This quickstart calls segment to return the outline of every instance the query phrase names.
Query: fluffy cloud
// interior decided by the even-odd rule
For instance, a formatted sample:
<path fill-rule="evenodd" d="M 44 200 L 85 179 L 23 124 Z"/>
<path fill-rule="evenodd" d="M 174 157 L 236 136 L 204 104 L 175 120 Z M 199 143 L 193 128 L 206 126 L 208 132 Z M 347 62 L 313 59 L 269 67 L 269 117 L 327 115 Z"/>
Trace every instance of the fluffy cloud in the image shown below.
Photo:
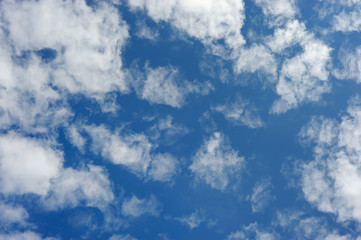
<path fill-rule="evenodd" d="M 218 0 L 204 1 L 178 0 L 163 0 L 159 1 L 153 0 L 149 1 L 141 0 L 128 0 L 128 4 L 132 10 L 144 10 L 155 22 L 166 21 L 176 28 L 186 33 L 191 37 L 197 38 L 205 44 L 208 45 L 216 44 L 220 40 L 224 40 L 227 45 L 231 48 L 237 48 L 243 45 L 245 42 L 240 32 L 243 25 L 244 13 L 244 5 L 243 1 L 236 0 L 216 1 Z"/>
<path fill-rule="evenodd" d="M 278 1 L 266 0 L 255 0 L 255 3 L 261 7 L 264 14 L 267 15 L 280 16 L 289 18 L 293 17 L 296 13 L 297 11 L 296 7 L 295 2 L 294 0 L 282 0 Z"/>
<path fill-rule="evenodd" d="M 1 234 L 0 232 L 0 238 L 4 240 L 55 240 L 55 238 L 44 238 L 39 234 L 32 231 L 27 231 L 22 233 L 18 232 L 16 232 L 5 234 Z"/>
<path fill-rule="evenodd" d="M 270 202 L 271 201 L 275 199 L 271 192 L 272 187 L 273 187 L 270 179 L 264 179 L 264 180 L 257 182 L 253 189 L 252 193 L 249 199 L 251 201 L 252 207 L 252 211 L 255 212 L 261 212 L 267 207 Z"/>
<path fill-rule="evenodd" d="M 122 213 L 124 216 L 131 217 L 140 217 L 141 215 L 145 215 L 158 216 L 160 213 L 161 209 L 160 204 L 156 198 L 152 195 L 147 199 L 140 199 L 133 195 L 131 198 L 127 199 L 126 198 L 122 204 Z"/>
<path fill-rule="evenodd" d="M 108 129 L 103 126 L 83 126 L 90 136 L 92 140 L 92 148 L 93 152 L 101 154 L 101 156 L 115 164 L 121 165 L 127 168 L 139 176 L 159 181 L 170 181 L 173 176 L 176 172 L 178 167 L 178 161 L 172 156 L 168 154 L 153 153 L 153 145 L 144 134 L 122 134 L 119 132 L 111 133 Z"/>
<path fill-rule="evenodd" d="M 52 49 L 56 51 L 55 58 L 48 64 L 49 70 L 53 79 L 53 83 L 73 93 L 79 92 L 88 95 L 94 95 L 115 90 L 126 91 L 127 87 L 121 69 L 122 63 L 120 57 L 121 49 L 129 35 L 126 24 L 120 19 L 116 9 L 106 4 L 99 4 L 94 8 L 89 7 L 84 1 L 31 1 L 23 2 L 3 1 L 1 7 L 6 27 L 9 32 L 9 39 L 18 53 L 25 51 L 37 51 L 45 49 Z"/>
<path fill-rule="evenodd" d="M 253 223 L 249 225 L 242 228 L 243 229 L 232 233 L 231 233 L 227 236 L 227 240 L 238 240 L 247 239 L 266 240 L 273 240 L 278 239 L 276 234 L 272 232 L 268 232 L 260 228 L 257 223 Z"/>
<path fill-rule="evenodd" d="M 151 103 L 168 105 L 172 107 L 180 108 L 185 102 L 187 95 L 194 93 L 205 95 L 209 93 L 213 89 L 212 85 L 208 82 L 204 83 L 193 82 L 189 82 L 183 79 L 178 69 L 172 66 L 152 68 L 146 65 L 145 68 L 145 76 L 140 71 L 136 71 L 135 89 L 138 94 L 141 98 L 150 102 Z"/>
<path fill-rule="evenodd" d="M 18 224 L 22 226 L 28 225 L 27 220 L 29 216 L 27 211 L 21 206 L 16 206 L 7 204 L 0 202 L 0 226 L 5 227 L 6 227 L 13 224 Z"/>
<path fill-rule="evenodd" d="M 104 94 L 111 91 L 127 91 L 128 87 L 121 70 L 122 64 L 120 54 L 128 36 L 128 30 L 126 25 L 120 18 L 115 8 L 104 3 L 100 4 L 93 8 L 89 7 L 84 1 L 2 1 L 0 5 L 1 26 L 0 33 L 0 63 L 2 67 L 2 73 L 0 77 L 0 127 L 5 129 L 15 125 L 29 132 L 45 132 L 52 128 L 65 123 L 72 114 L 67 106 L 66 96 L 63 91 L 73 93 L 82 93 L 89 97 L 95 97 L 100 101 L 104 98 Z"/>
<path fill-rule="evenodd" d="M 277 76 L 277 66 L 276 61 L 274 57 L 266 47 L 262 45 L 256 44 L 247 49 L 242 49 L 237 57 L 237 60 L 234 67 L 234 71 L 238 73 L 245 72 L 249 72 L 253 73 L 257 71 L 262 71 L 268 74 L 274 78 Z"/>
<path fill-rule="evenodd" d="M 328 77 L 329 73 L 327 69 L 327 65 L 330 60 L 330 55 L 331 49 L 319 40 L 313 39 L 302 43 L 302 45 L 304 52 L 292 58 L 285 61 L 282 67 L 278 83 L 276 89 L 277 94 L 282 98 L 275 102 L 270 112 L 278 114 L 285 112 L 296 107 L 300 104 L 306 102 L 315 102 L 319 101 L 323 94 L 329 92 L 331 87 L 328 81 Z"/>
<path fill-rule="evenodd" d="M 201 223 L 206 221 L 206 218 L 203 212 L 198 210 L 196 210 L 196 211 L 189 215 L 184 216 L 175 218 L 175 220 L 176 220 L 181 223 L 188 226 L 191 230 L 198 227 Z"/>
<path fill-rule="evenodd" d="M 113 195 L 108 178 L 103 169 L 99 167 L 90 165 L 86 168 L 80 170 L 76 170 L 71 168 L 63 168 L 63 157 L 61 152 L 52 149 L 51 145 L 46 141 L 23 137 L 14 133 L 10 133 L 0 137 L 0 188 L 1 193 L 8 195 L 36 194 L 41 196 L 41 202 L 46 209 L 51 210 L 68 207 L 74 207 L 85 204 L 87 206 L 97 207 L 102 209 L 113 200 Z M 9 213 L 19 214 L 13 217 L 20 217 L 21 209 L 14 209 L 15 210 Z"/>
<path fill-rule="evenodd" d="M 110 182 L 105 173 L 103 168 L 98 166 L 88 165 L 86 169 L 76 170 L 69 168 L 64 169 L 59 177 L 53 180 L 53 183 L 49 192 L 43 200 L 43 203 L 48 210 L 55 210 L 63 208 L 70 208 L 82 205 L 104 209 L 115 198 L 110 187 Z"/>
<path fill-rule="evenodd" d="M 308 163 L 303 165 L 302 176 L 302 189 L 307 200 L 316 206 L 321 211 L 337 214 L 339 221 L 354 220 L 361 222 L 361 205 L 359 200 L 361 197 L 361 191 L 358 184 L 361 180 L 360 170 L 361 166 L 360 158 L 361 154 L 360 142 L 361 144 L 361 131 L 359 130 L 361 125 L 361 109 L 358 99 L 351 102 L 346 115 L 343 116 L 341 122 L 322 118 L 315 118 L 306 126 L 301 130 L 300 135 L 304 141 L 313 142 L 317 143 L 314 149 L 314 160 Z"/>
<path fill-rule="evenodd" d="M 197 180 L 203 181 L 209 185 L 213 188 L 221 190 L 225 190 L 230 183 L 232 179 L 239 177 L 239 172 L 243 166 L 244 158 L 238 156 L 238 152 L 232 149 L 230 145 L 225 140 L 223 135 L 219 132 L 215 132 L 210 138 L 209 140 L 205 141 L 203 145 L 201 146 L 193 157 L 193 162 L 189 168 L 193 173 Z"/>
<path fill-rule="evenodd" d="M 340 56 L 340 61 L 342 65 L 343 69 L 334 69 L 333 74 L 336 78 L 341 79 L 348 79 L 355 80 L 359 83 L 361 83 L 361 47 L 357 47 L 354 51 L 347 51 L 349 52 L 344 51 Z"/>
<path fill-rule="evenodd" d="M 22 137 L 14 133 L 11 133 L 0 137 L 0 192 L 7 194 L 22 194 L 31 193 L 45 195 L 49 190 L 51 186 L 51 179 L 56 178 L 59 174 L 62 167 L 63 158 L 61 153 L 52 149 L 46 142 L 29 138 Z"/>
<path fill-rule="evenodd" d="M 264 124 L 260 117 L 258 116 L 257 111 L 248 101 L 239 96 L 238 96 L 236 100 L 227 104 L 217 106 L 212 108 L 214 110 L 223 114 L 224 115 L 226 119 L 230 121 L 236 125 L 244 125 L 250 128 L 258 128 L 263 126 Z"/>

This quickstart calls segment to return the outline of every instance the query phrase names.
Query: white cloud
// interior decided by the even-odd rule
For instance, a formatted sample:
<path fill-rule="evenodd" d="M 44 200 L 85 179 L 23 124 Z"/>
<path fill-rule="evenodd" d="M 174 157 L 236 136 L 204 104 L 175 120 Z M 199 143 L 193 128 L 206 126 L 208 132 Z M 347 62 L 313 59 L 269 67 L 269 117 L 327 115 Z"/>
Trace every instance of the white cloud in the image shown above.
<path fill-rule="evenodd" d="M 178 161 L 173 156 L 168 153 L 161 154 L 152 152 L 154 148 L 153 144 L 148 139 L 144 134 L 122 134 L 121 132 L 117 131 L 113 133 L 103 126 L 83 126 L 90 136 L 92 140 L 92 151 L 101 154 L 102 157 L 110 161 L 114 164 L 122 165 L 140 177 L 143 177 L 158 181 L 170 181 L 178 169 Z"/>
<path fill-rule="evenodd" d="M 194 93 L 204 95 L 208 94 L 213 88 L 209 82 L 201 83 L 195 82 L 189 82 L 183 79 L 178 69 L 172 66 L 154 68 L 150 68 L 147 64 L 145 67 L 145 75 L 143 80 L 143 76 L 139 79 L 142 74 L 138 71 L 137 76 L 135 89 L 140 97 L 150 102 L 151 103 L 168 105 L 172 107 L 180 108 L 184 105 L 187 95 Z"/>
<path fill-rule="evenodd" d="M 333 24 L 333 30 L 338 31 L 348 32 L 355 31 L 361 31 L 361 12 L 360 5 L 357 10 L 348 12 L 344 12 L 344 11 L 334 17 Z"/>
<path fill-rule="evenodd" d="M 324 218 L 312 217 L 306 217 L 307 214 L 297 211 L 288 209 L 288 210 L 277 211 L 277 219 L 273 225 L 278 225 L 282 227 L 282 230 L 293 236 L 297 239 L 311 239 L 322 240 L 326 239 L 333 240 L 347 240 L 356 239 L 349 234 L 345 233 L 342 235 L 339 234 L 336 227 L 329 224 Z"/>
<path fill-rule="evenodd" d="M 147 174 L 148 174 L 149 178 L 155 181 L 161 181 L 166 182 L 171 181 L 173 177 L 177 171 L 178 167 L 178 162 L 176 158 L 169 154 L 156 154 L 154 156 Z"/>
<path fill-rule="evenodd" d="M 99 167 L 90 165 L 86 168 L 79 170 L 75 170 L 71 168 L 63 168 L 63 154 L 59 151 L 53 150 L 51 145 L 47 141 L 23 137 L 14 133 L 10 133 L 0 137 L 0 192 L 6 195 L 36 194 L 41 196 L 41 202 L 45 209 L 50 210 L 55 210 L 68 207 L 75 207 L 84 204 L 87 206 L 96 207 L 102 209 L 113 200 L 113 195 L 108 178 L 103 169 Z M 18 215 L 13 217 L 18 217 L 22 209 L 18 209 Z M 16 213 L 14 208 L 13 214 Z"/>
<path fill-rule="evenodd" d="M 273 240 L 278 239 L 277 235 L 275 233 L 266 231 L 260 228 L 257 223 L 253 223 L 249 225 L 241 228 L 243 229 L 232 233 L 231 233 L 227 236 L 227 240 L 239 240 L 246 239 L 265 240 Z"/>
<path fill-rule="evenodd" d="M 32 193 L 44 195 L 48 192 L 51 186 L 51 180 L 59 175 L 62 165 L 63 159 L 61 153 L 52 149 L 45 141 L 22 137 L 14 133 L 10 133 L 0 137 L 0 192 L 7 194 L 21 194 Z"/>
<path fill-rule="evenodd" d="M 160 204 L 156 198 L 152 195 L 147 199 L 139 199 L 134 194 L 131 198 L 127 199 L 126 198 L 122 204 L 122 213 L 124 216 L 131 217 L 139 217 L 143 215 L 159 216 L 161 209 Z"/>
<path fill-rule="evenodd" d="M 110 203 L 114 200 L 114 196 L 110 187 L 110 182 L 104 171 L 104 169 L 98 166 L 89 165 L 85 168 L 80 170 L 75 170 L 71 168 L 67 168 L 63 170 L 58 178 L 54 179 L 50 190 L 46 197 L 43 199 L 43 203 L 48 210 L 55 210 L 63 208 L 72 208 L 80 205 L 84 205 L 90 207 L 96 207 L 102 210 Z"/>
<path fill-rule="evenodd" d="M 301 42 L 305 42 L 310 38 L 310 34 L 307 33 L 304 23 L 301 23 L 297 20 L 291 20 L 287 22 L 283 28 L 276 28 L 274 33 L 273 36 L 270 36 L 266 38 L 266 42 L 267 46 L 271 48 L 272 52 L 279 53 L 280 53 L 286 48 L 294 45 Z"/>
<path fill-rule="evenodd" d="M 198 150 L 192 159 L 193 161 L 192 165 L 189 167 L 195 176 L 197 180 L 203 181 L 209 185 L 213 188 L 221 190 L 225 190 L 230 183 L 232 179 L 239 177 L 240 170 L 242 169 L 244 162 L 244 158 L 238 156 L 238 152 L 231 148 L 225 140 L 223 135 L 219 132 L 215 132 Z"/>
<path fill-rule="evenodd" d="M 163 21 L 167 21 L 177 29 L 187 33 L 190 36 L 198 39 L 207 45 L 215 44 L 220 40 L 224 40 L 227 45 L 231 48 L 237 48 L 243 45 L 245 42 L 240 32 L 243 25 L 244 13 L 244 5 L 243 1 L 236 0 L 216 1 L 218 0 L 202 1 L 180 0 L 152 0 L 148 1 L 142 0 L 129 0 L 128 3 L 132 10 L 141 10 L 146 11 L 149 16 L 156 22 Z"/>
<path fill-rule="evenodd" d="M 253 189 L 252 193 L 249 199 L 250 199 L 252 206 L 252 211 L 255 212 L 261 212 L 269 205 L 270 201 L 274 200 L 276 198 L 272 195 L 271 190 L 273 186 L 272 187 L 271 179 L 269 178 L 261 181 L 257 182 Z"/>
<path fill-rule="evenodd" d="M 223 114 L 224 115 L 226 119 L 230 121 L 236 125 L 244 125 L 250 128 L 257 128 L 261 127 L 265 124 L 264 123 L 259 116 L 256 109 L 246 100 L 239 96 L 238 96 L 234 102 L 232 102 L 214 107 L 212 109 Z"/>
<path fill-rule="evenodd" d="M 179 124 L 173 122 L 173 117 L 169 114 L 167 117 L 159 119 L 157 123 L 156 123 L 149 129 L 149 133 L 148 135 L 152 140 L 161 141 L 163 145 L 164 144 L 169 144 L 169 145 L 173 144 L 175 140 L 178 137 L 182 136 L 189 133 L 189 129 Z"/>
<path fill-rule="evenodd" d="M 315 119 L 301 131 L 300 136 L 307 140 L 315 142 L 314 153 L 314 160 L 308 163 L 303 165 L 301 186 L 306 199 L 317 207 L 320 211 L 333 213 L 337 216 L 339 221 L 354 220 L 361 222 L 361 204 L 359 200 L 361 197 L 361 190 L 358 185 L 361 180 L 361 176 L 360 172 L 361 166 L 360 158 L 361 154 L 361 133 L 360 129 L 361 123 L 361 109 L 358 100 L 352 100 L 346 114 L 338 124 L 335 120 L 331 120 L 320 118 L 319 120 Z"/>
<path fill-rule="evenodd" d="M 340 59 L 339 59 L 343 66 L 343 68 L 341 69 L 334 69 L 333 74 L 336 78 L 341 79 L 350 79 L 355 80 L 358 82 L 356 83 L 361 83 L 361 47 L 357 47 L 355 50 L 347 52 L 345 51 L 341 54 Z"/>
<path fill-rule="evenodd" d="M 285 112 L 290 109 L 295 108 L 300 104 L 306 102 L 315 102 L 319 101 L 323 94 L 329 92 L 331 87 L 328 81 L 328 76 L 327 65 L 330 60 L 330 55 L 331 49 L 319 40 L 314 39 L 304 43 L 303 47 L 304 52 L 291 59 L 286 60 L 283 64 L 276 90 L 277 94 L 280 95 L 281 99 L 277 100 L 272 107 L 271 112 L 277 114 Z"/>
<path fill-rule="evenodd" d="M 273 78 L 277 76 L 277 66 L 275 58 L 272 54 L 267 48 L 262 45 L 254 44 L 250 48 L 246 49 L 242 49 L 237 57 L 237 61 L 234 67 L 235 72 L 239 73 L 244 72 L 249 72 L 253 73 L 260 70 L 268 74 L 273 77 Z"/>
<path fill-rule="evenodd" d="M 281 0 L 277 1 L 269 0 L 255 0 L 255 3 L 261 7 L 263 12 L 266 16 L 269 15 L 280 16 L 284 17 L 291 18 L 297 13 L 297 9 L 294 0 Z"/>
<path fill-rule="evenodd" d="M 206 218 L 203 212 L 198 210 L 196 210 L 196 211 L 189 215 L 184 216 L 180 217 L 177 217 L 174 219 L 181 223 L 188 226 L 191 230 L 198 227 L 201 223 L 206 221 Z"/>
<path fill-rule="evenodd" d="M 118 234 L 114 234 L 116 235 L 112 235 L 109 239 L 110 240 L 137 240 L 137 239 L 128 234 L 124 235 Z"/>
<path fill-rule="evenodd" d="M 0 239 L 5 240 L 55 240 L 55 238 L 44 238 L 39 234 L 32 231 L 26 231 L 22 233 L 18 232 L 14 232 L 6 234 L 1 234 L 0 232 Z"/>
<path fill-rule="evenodd" d="M 3 203 L 4 202 L 0 202 L 0 230 L 1 228 L 2 227 L 6 227 L 13 224 L 19 224 L 20 226 L 24 226 L 28 225 L 27 221 L 29 216 L 28 212 L 21 206 L 12 205 Z"/>
<path fill-rule="evenodd" d="M 4 24 L 9 32 L 9 39 L 17 52 L 30 50 L 34 51 L 50 48 L 56 50 L 56 58 L 49 63 L 49 71 L 54 79 L 53 83 L 73 93 L 82 93 L 92 96 L 115 90 L 126 91 L 127 85 L 123 77 L 121 70 L 122 63 L 120 57 L 121 50 L 128 36 L 128 30 L 126 25 L 119 17 L 116 8 L 104 3 L 94 8 L 89 7 L 84 1 L 29 1 L 25 2 L 3 1 L 1 7 L 6 24 Z"/>

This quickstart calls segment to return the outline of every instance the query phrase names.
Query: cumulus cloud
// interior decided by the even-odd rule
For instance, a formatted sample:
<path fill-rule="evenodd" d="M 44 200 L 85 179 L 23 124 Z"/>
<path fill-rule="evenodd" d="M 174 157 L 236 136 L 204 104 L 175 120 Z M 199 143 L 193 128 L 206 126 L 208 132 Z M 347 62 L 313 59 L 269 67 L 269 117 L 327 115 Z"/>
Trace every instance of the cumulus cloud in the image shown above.
<path fill-rule="evenodd" d="M 326 239 L 331 240 L 346 240 L 357 239 L 350 234 L 341 234 L 336 230 L 335 226 L 331 226 L 324 218 L 319 217 L 307 217 L 307 214 L 296 210 L 286 209 L 288 210 L 277 211 L 277 220 L 274 221 L 273 225 L 282 227 L 281 229 L 286 232 L 293 236 L 297 239 L 313 239 L 322 240 Z"/>
<path fill-rule="evenodd" d="M 239 73 L 244 72 L 249 72 L 253 73 L 257 71 L 262 71 L 268 74 L 274 78 L 277 76 L 277 66 L 276 61 L 273 55 L 264 45 L 255 44 L 248 48 L 242 49 L 238 55 L 237 60 L 234 67 L 235 72 Z"/>
<path fill-rule="evenodd" d="M 156 68 L 152 68 L 147 65 L 145 67 L 145 74 L 136 69 L 135 84 L 135 89 L 139 96 L 143 99 L 148 101 L 153 104 L 161 104 L 168 105 L 172 107 L 180 108 L 185 104 L 186 98 L 189 94 L 198 94 L 205 95 L 209 93 L 213 88 L 209 82 L 201 83 L 196 81 L 190 82 L 184 79 L 180 74 L 178 69 L 172 66 L 160 67 Z"/>
<path fill-rule="evenodd" d="M 31 1 L 23 2 L 3 1 L 1 7 L 6 27 L 9 32 L 9 38 L 17 52 L 26 51 L 36 51 L 44 49 L 52 49 L 56 51 L 55 58 L 48 65 L 54 84 L 67 90 L 72 93 L 83 93 L 90 96 L 115 90 L 126 91 L 127 87 L 121 71 L 122 62 L 120 57 L 121 49 L 128 36 L 128 30 L 126 25 L 120 18 L 115 8 L 106 4 L 99 4 L 94 8 L 89 7 L 84 1 Z"/>
<path fill-rule="evenodd" d="M 188 226 L 191 230 L 198 227 L 201 223 L 206 221 L 206 218 L 203 212 L 198 210 L 196 210 L 196 211 L 189 215 L 181 216 L 182 217 L 177 217 L 174 219 L 181 223 Z"/>
<path fill-rule="evenodd" d="M 176 172 L 178 167 L 178 161 L 173 156 L 168 153 L 160 154 L 162 153 L 153 153 L 153 145 L 145 135 L 141 134 L 123 134 L 119 131 L 113 133 L 108 129 L 103 126 L 83 126 L 92 139 L 92 151 L 99 154 L 104 158 L 115 164 L 122 165 L 139 176 L 159 181 L 170 181 L 173 176 Z"/>
<path fill-rule="evenodd" d="M 62 154 L 58 151 L 52 149 L 47 143 L 40 140 L 22 137 L 14 133 L 10 133 L 0 137 L 0 192 L 7 194 L 21 194 L 32 193 L 41 195 L 45 195 L 49 190 L 51 186 L 51 180 L 59 175 L 63 161 Z"/>
<path fill-rule="evenodd" d="M 140 199 L 134 195 L 132 197 L 124 200 L 122 204 L 122 210 L 121 210 L 123 215 L 129 217 L 139 217 L 143 215 L 159 216 L 160 212 L 161 212 L 161 208 L 160 204 L 156 198 L 152 195 L 147 199 L 146 198 L 142 199 Z"/>
<path fill-rule="evenodd" d="M 41 196 L 41 202 L 45 209 L 51 210 L 55 210 L 68 207 L 68 208 L 84 205 L 102 209 L 113 200 L 113 195 L 107 175 L 102 168 L 90 165 L 83 169 L 79 170 L 63 167 L 63 154 L 59 151 L 52 148 L 51 144 L 44 140 L 24 137 L 14 133 L 10 133 L 0 137 L 0 192 L 6 195 L 10 195 L 35 194 Z M 18 209 L 18 216 L 22 209 Z M 17 213 L 15 208 L 13 214 Z"/>
<path fill-rule="evenodd" d="M 290 59 L 287 59 L 283 64 L 276 90 L 277 93 L 281 98 L 275 102 L 270 111 L 277 114 L 285 112 L 296 107 L 300 104 L 306 102 L 316 102 L 320 100 L 323 94 L 329 92 L 331 88 L 328 78 L 329 73 L 327 69 L 327 65 L 330 60 L 331 49 L 319 40 L 314 39 L 306 41 L 303 46 L 304 52 Z"/>
<path fill-rule="evenodd" d="M 114 198 L 111 188 L 111 185 L 107 175 L 101 167 L 92 165 L 88 165 L 87 168 L 76 170 L 71 168 L 67 168 L 62 171 L 60 176 L 54 180 L 50 190 L 46 197 L 43 199 L 43 203 L 48 210 L 57 210 L 63 208 L 70 208 L 82 205 L 90 207 L 96 207 L 103 210 Z"/>
<path fill-rule="evenodd" d="M 219 132 L 216 132 L 207 140 L 203 144 L 192 158 L 193 162 L 189 168 L 193 173 L 198 181 L 203 181 L 209 185 L 213 188 L 221 190 L 225 190 L 229 185 L 234 178 L 238 178 L 244 163 L 244 158 L 239 156 L 237 151 L 236 151 L 228 144 L 223 135 Z"/>
<path fill-rule="evenodd" d="M 14 232 L 5 234 L 1 234 L 0 232 L 0 239 L 7 240 L 55 240 L 55 238 L 44 238 L 39 234 L 35 232 L 31 231 L 26 231 L 22 233 L 20 232 Z"/>
<path fill-rule="evenodd" d="M 247 239 L 266 240 L 273 240 L 278 239 L 276 234 L 272 232 L 269 232 L 265 230 L 261 229 L 257 223 L 253 223 L 249 225 L 244 227 L 243 226 L 241 230 L 230 233 L 227 237 L 227 240 L 238 240 Z"/>
<path fill-rule="evenodd" d="M 116 235 L 112 235 L 109 239 L 110 240 L 137 240 L 137 239 L 128 234 L 124 235 L 118 234 L 114 234 Z"/>
<path fill-rule="evenodd" d="M 270 201 L 274 200 L 276 198 L 272 195 L 271 190 L 273 186 L 272 185 L 271 180 L 270 178 L 257 182 L 256 184 L 253 188 L 252 194 L 250 195 L 249 200 L 251 201 L 252 211 L 255 212 L 261 212 L 269 205 Z"/>
<path fill-rule="evenodd" d="M 245 42 L 240 32 L 243 25 L 244 13 L 244 5 L 243 1 L 234 0 L 220 1 L 215 0 L 207 1 L 173 0 L 150 1 L 140 0 L 128 0 L 129 7 L 133 10 L 140 10 L 145 11 L 155 22 L 164 21 L 169 22 L 172 26 L 181 31 L 186 33 L 191 37 L 198 39 L 207 45 L 217 44 L 217 41 L 224 40 L 228 47 L 233 48 L 237 48 L 243 45 Z"/>
<path fill-rule="evenodd" d="M 361 196 L 361 191 L 359 187 L 359 182 L 361 181 L 360 168 L 361 164 L 360 162 L 361 150 L 360 145 L 361 139 L 361 135 L 359 130 L 361 125 L 361 110 L 359 100 L 355 99 L 350 103 L 346 114 L 342 118 L 340 122 L 333 120 L 321 118 L 315 118 L 301 130 L 300 135 L 303 140 L 315 143 L 313 161 L 303 165 L 301 186 L 306 199 L 317 207 L 320 211 L 333 213 L 337 216 L 339 221 L 354 220 L 361 222 L 361 205 L 359 200 Z"/>
<path fill-rule="evenodd" d="M 5 204 L 7 203 L 0 202 L 0 228 L 9 226 L 15 224 L 17 224 L 21 226 L 25 226 L 28 225 L 27 221 L 29 216 L 28 212 L 21 206 L 19 205 Z"/>
<path fill-rule="evenodd" d="M 294 0 L 282 0 L 278 1 L 266 0 L 255 0 L 255 3 L 262 8 L 263 13 L 267 16 L 267 15 L 280 16 L 290 18 L 294 16 L 297 12 L 297 9 Z"/>
<path fill-rule="evenodd" d="M 357 83 L 361 83 L 361 47 L 357 47 L 356 49 L 352 51 L 348 51 L 344 50 L 340 56 L 339 59 L 342 65 L 342 69 L 334 69 L 333 74 L 336 78 L 341 79 L 356 80 Z"/>
<path fill-rule="evenodd" d="M 258 128 L 263 126 L 264 124 L 257 112 L 257 109 L 252 106 L 250 102 L 246 100 L 239 96 L 238 96 L 235 101 L 222 105 L 219 105 L 212 108 L 215 111 L 219 112 L 223 114 L 227 120 L 231 121 L 233 124 L 238 125 L 244 125 L 250 128 Z"/>

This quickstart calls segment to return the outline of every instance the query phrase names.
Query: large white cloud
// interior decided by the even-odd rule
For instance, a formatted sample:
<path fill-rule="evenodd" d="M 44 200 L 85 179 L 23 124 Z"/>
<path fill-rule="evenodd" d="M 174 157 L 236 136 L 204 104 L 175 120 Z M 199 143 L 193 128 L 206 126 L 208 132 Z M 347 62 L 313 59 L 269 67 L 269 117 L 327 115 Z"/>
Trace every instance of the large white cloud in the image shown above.
<path fill-rule="evenodd" d="M 91 165 L 79 170 L 63 167 L 63 155 L 59 150 L 54 150 L 50 143 L 44 140 L 40 140 L 24 137 L 14 133 L 10 133 L 0 137 L 0 192 L 8 196 L 12 195 L 35 194 L 41 197 L 41 202 L 45 209 L 52 210 L 75 207 L 81 205 L 96 207 L 103 209 L 112 202 L 114 197 L 112 191 L 110 182 L 103 168 Z M 13 218 L 19 218 L 20 208 L 9 213 L 18 214 Z"/>
<path fill-rule="evenodd" d="M 324 93 L 330 92 L 331 88 L 328 78 L 329 74 L 327 66 L 331 58 L 330 54 L 332 49 L 319 40 L 311 38 L 310 40 L 300 43 L 303 48 L 303 52 L 290 59 L 287 59 L 283 64 L 276 89 L 277 93 L 281 98 L 275 102 L 270 112 L 278 114 L 285 112 L 290 109 L 295 108 L 301 104 L 307 102 L 315 102 L 319 101 Z"/>
<path fill-rule="evenodd" d="M 51 179 L 56 178 L 59 174 L 62 167 L 63 158 L 61 153 L 48 146 L 46 142 L 29 138 L 22 137 L 14 133 L 11 133 L 0 137 L 0 192 L 7 194 L 18 194 L 33 193 L 43 195 L 47 193 L 51 186 Z"/>
<path fill-rule="evenodd" d="M 66 104 L 67 95 L 62 92 L 82 93 L 89 97 L 94 97 L 103 102 L 104 94 L 111 91 L 129 91 L 122 70 L 121 51 L 128 37 L 128 29 L 126 24 L 121 20 L 116 8 L 104 3 L 100 3 L 92 8 L 83 1 L 43 1 L 1 1 L 0 6 L 1 27 L 0 32 L 0 63 L 2 67 L 2 73 L 0 77 L 0 128 L 6 128 L 15 125 L 29 132 L 45 132 L 52 128 L 65 123 L 72 114 Z M 45 60 L 41 58 L 50 53 L 52 56 Z"/>
<path fill-rule="evenodd" d="M 317 207 L 321 211 L 335 213 L 340 221 L 353 220 L 361 222 L 361 204 L 359 200 L 361 197 L 361 190 L 359 186 L 361 181 L 361 176 L 360 172 L 361 168 L 361 144 L 361 109 L 358 99 L 351 102 L 346 114 L 342 118 L 340 122 L 322 118 L 315 118 L 306 126 L 301 130 L 300 135 L 305 142 L 314 142 L 316 145 L 314 149 L 314 160 L 308 163 L 303 165 L 301 186 L 306 199 Z"/>
<path fill-rule="evenodd" d="M 120 18 L 115 8 L 105 4 L 99 4 L 93 9 L 83 1 L 28 1 L 24 2 L 16 1 L 2 1 L 1 7 L 6 29 L 9 33 L 9 40 L 17 53 L 24 51 L 35 51 L 47 48 L 56 50 L 56 58 L 48 64 L 53 78 L 53 83 L 68 90 L 71 94 L 79 92 L 89 95 L 108 92 L 114 90 L 126 91 L 127 87 L 121 71 L 122 64 L 120 56 L 121 50 L 128 36 L 128 30 L 126 25 Z"/>
<path fill-rule="evenodd" d="M 239 156 L 237 151 L 236 151 L 228 144 L 223 135 L 219 132 L 216 132 L 201 146 L 193 157 L 193 162 L 189 168 L 193 173 L 197 180 L 203 181 L 209 185 L 213 188 L 221 190 L 225 190 L 231 183 L 232 179 L 238 178 L 244 163 L 244 158 Z"/>
<path fill-rule="evenodd" d="M 242 36 L 240 31 L 243 25 L 244 13 L 244 3 L 240 0 L 231 0 L 219 1 L 215 0 L 205 1 L 179 0 L 149 0 L 129 0 L 128 3 L 132 10 L 140 9 L 147 12 L 147 14 L 157 22 L 162 21 L 166 21 L 173 25 L 176 28 L 186 33 L 190 36 L 198 39 L 207 45 L 211 45 L 217 43 L 217 41 L 224 40 L 228 47 L 233 48 L 237 48 L 243 45 L 245 41 Z"/>

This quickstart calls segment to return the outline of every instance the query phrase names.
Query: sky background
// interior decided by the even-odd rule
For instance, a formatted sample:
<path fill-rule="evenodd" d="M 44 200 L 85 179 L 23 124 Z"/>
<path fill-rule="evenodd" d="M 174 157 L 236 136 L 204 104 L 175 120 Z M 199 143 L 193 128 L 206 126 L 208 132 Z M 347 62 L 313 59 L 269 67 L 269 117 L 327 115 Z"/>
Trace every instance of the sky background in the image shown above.
<path fill-rule="evenodd" d="M 107 239 L 112 240 L 163 239 L 255 239 L 259 240 L 296 239 L 361 240 L 361 95 L 361 1 L 355 0 L 278 0 L 188 0 L 54 1 L 38 0 L 20 1 L 1 0 L 0 5 L 0 239 L 48 240 L 53 239 Z"/>

